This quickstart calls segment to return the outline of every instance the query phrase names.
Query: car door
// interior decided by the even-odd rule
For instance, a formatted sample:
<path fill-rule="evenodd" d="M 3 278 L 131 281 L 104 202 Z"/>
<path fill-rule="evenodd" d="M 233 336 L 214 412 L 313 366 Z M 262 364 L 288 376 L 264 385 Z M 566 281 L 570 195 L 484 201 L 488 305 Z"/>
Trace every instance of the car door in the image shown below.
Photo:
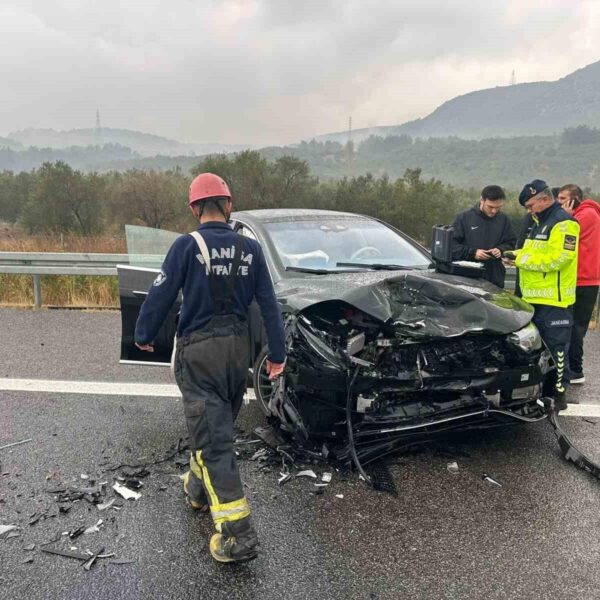
<path fill-rule="evenodd" d="M 173 241 L 182 234 L 152 228 L 126 225 L 127 251 L 130 264 L 117 265 L 121 313 L 121 351 L 120 362 L 127 364 L 144 364 L 169 366 L 176 329 L 181 297 L 176 301 L 154 341 L 154 353 L 139 350 L 134 343 L 135 326 L 141 306 L 153 282 L 159 273 L 164 258 Z"/>
<path fill-rule="evenodd" d="M 250 342 L 250 366 L 253 366 L 255 360 L 265 344 L 267 343 L 266 334 L 262 317 L 258 303 L 253 299 L 248 309 L 248 326 Z M 234 231 L 245 237 L 255 240 L 260 241 L 252 229 L 248 225 L 241 222 L 233 222 Z"/>

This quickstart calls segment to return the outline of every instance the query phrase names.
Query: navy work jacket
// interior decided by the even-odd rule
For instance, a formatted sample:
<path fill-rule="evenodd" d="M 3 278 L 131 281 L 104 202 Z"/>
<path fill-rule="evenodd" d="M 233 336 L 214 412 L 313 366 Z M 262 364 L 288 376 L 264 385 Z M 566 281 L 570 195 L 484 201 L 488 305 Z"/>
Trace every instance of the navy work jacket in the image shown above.
<path fill-rule="evenodd" d="M 153 283 L 139 313 L 135 333 L 135 341 L 140 344 L 152 343 L 181 289 L 183 294 L 183 300 L 177 333 L 180 338 L 205 327 L 214 315 L 214 308 L 208 274 L 196 241 L 187 233 L 176 240 L 167 253 L 161 271 Z M 215 221 L 202 224 L 198 228 L 206 243 L 210 254 L 213 277 L 226 277 L 232 263 L 234 248 L 236 253 L 243 251 L 233 295 L 233 312 L 241 321 L 247 321 L 249 303 L 256 297 L 264 321 L 269 349 L 269 358 L 272 362 L 281 363 L 285 360 L 284 336 L 282 315 L 276 300 L 272 282 L 261 246 L 257 241 L 237 235 L 227 223 Z M 243 239 L 243 249 L 235 246 Z"/>

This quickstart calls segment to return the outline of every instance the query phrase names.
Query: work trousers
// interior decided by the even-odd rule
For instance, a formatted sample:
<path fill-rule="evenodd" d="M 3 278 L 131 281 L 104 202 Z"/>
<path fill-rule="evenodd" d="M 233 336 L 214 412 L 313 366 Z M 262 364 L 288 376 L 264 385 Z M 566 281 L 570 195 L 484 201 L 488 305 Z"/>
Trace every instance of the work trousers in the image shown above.
<path fill-rule="evenodd" d="M 533 322 L 537 327 L 543 340 L 551 353 L 556 364 L 556 369 L 550 375 L 546 383 L 544 391 L 546 395 L 554 396 L 557 392 L 564 393 L 565 362 L 570 342 L 572 326 L 572 316 L 570 308 L 565 308 L 542 305 L 534 305 L 534 313 Z"/>
<path fill-rule="evenodd" d="M 583 348 L 585 335 L 586 335 L 598 294 L 599 286 L 578 286 L 576 289 L 576 301 L 572 308 L 573 314 L 573 324 L 569 352 L 569 367 L 571 374 L 578 374 L 583 373 L 583 359 L 584 353 Z"/>
<path fill-rule="evenodd" d="M 214 316 L 206 327 L 178 340 L 175 362 L 175 378 L 182 393 L 184 411 L 190 438 L 191 452 L 188 491 L 190 498 L 197 502 L 208 502 L 217 530 L 221 531 L 221 524 L 238 522 L 249 518 L 250 510 L 245 497 L 233 448 L 234 422 L 240 409 L 246 387 L 249 357 L 248 327 L 233 315 Z"/>

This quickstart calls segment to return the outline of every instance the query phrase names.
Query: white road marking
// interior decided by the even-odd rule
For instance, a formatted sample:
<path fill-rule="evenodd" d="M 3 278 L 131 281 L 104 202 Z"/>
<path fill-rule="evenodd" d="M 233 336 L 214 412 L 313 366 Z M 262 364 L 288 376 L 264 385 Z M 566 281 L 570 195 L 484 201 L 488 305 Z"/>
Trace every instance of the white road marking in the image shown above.
<path fill-rule="evenodd" d="M 96 395 L 163 397 L 180 398 L 181 394 L 176 384 L 150 384 L 123 382 L 122 383 L 91 381 L 45 380 L 33 379 L 17 379 L 1 378 L 0 383 L 0 391 L 46 392 L 50 393 Z M 560 411 L 560 416 L 571 417 L 593 417 L 600 418 L 600 404 L 569 404 L 567 411 Z M 254 389 L 249 388 L 246 395 L 247 399 L 255 399 Z"/>
<path fill-rule="evenodd" d="M 117 383 L 111 382 L 87 381 L 48 380 L 32 379 L 17 379 L 1 378 L 0 383 L 0 391 L 46 392 L 50 393 L 96 395 L 163 397 L 180 398 L 181 394 L 176 384 L 150 384 L 121 382 Z M 245 396 L 250 399 L 255 399 L 254 391 L 250 388 Z"/>

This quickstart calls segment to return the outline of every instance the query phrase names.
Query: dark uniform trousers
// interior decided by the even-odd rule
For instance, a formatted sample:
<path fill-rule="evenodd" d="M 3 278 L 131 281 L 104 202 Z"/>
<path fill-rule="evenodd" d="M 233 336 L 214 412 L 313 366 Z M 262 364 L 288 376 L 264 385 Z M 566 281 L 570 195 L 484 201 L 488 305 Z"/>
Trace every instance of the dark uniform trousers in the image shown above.
<path fill-rule="evenodd" d="M 222 523 L 238 521 L 249 518 L 250 510 L 245 497 L 233 449 L 234 423 L 241 406 L 246 386 L 249 361 L 249 347 L 247 326 L 232 314 L 215 316 L 206 327 L 179 340 L 175 360 L 175 376 L 183 397 L 183 406 L 191 444 L 190 472 L 188 490 L 191 499 L 198 502 L 208 501 L 213 519 L 220 532 Z"/>
<path fill-rule="evenodd" d="M 544 305 L 534 305 L 534 311 L 533 322 L 537 327 L 543 340 L 551 353 L 556 364 L 556 368 L 552 375 L 547 379 L 544 394 L 554 396 L 555 392 L 564 393 L 565 362 L 570 344 L 572 325 L 572 316 L 571 309 Z"/>
<path fill-rule="evenodd" d="M 584 338 L 587 332 L 597 298 L 599 286 L 578 286 L 576 289 L 576 301 L 572 308 L 573 312 L 573 326 L 569 351 L 569 369 L 572 374 L 579 374 L 583 372 L 583 350 Z"/>

